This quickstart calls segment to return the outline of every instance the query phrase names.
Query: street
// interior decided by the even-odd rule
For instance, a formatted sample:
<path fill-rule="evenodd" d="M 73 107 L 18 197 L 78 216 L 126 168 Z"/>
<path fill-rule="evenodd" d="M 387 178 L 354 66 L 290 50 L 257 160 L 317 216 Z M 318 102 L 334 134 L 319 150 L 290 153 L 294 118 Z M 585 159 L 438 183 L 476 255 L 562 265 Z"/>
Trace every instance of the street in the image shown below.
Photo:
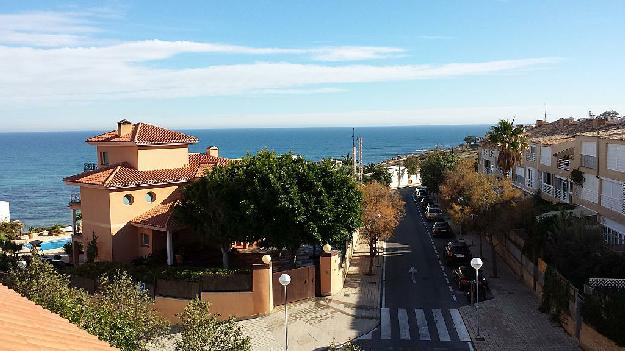
<path fill-rule="evenodd" d="M 423 217 L 420 210 L 412 200 L 413 188 L 399 190 L 406 203 L 406 214 L 396 231 L 396 235 L 387 241 L 381 297 L 380 324 L 376 329 L 358 339 L 356 343 L 366 350 L 473 350 L 470 338 L 458 308 L 468 303 L 464 294 L 456 289 L 450 275 L 450 271 L 445 265 L 443 259 L 444 252 L 443 245 L 451 239 L 433 239 L 429 234 L 431 227 Z"/>

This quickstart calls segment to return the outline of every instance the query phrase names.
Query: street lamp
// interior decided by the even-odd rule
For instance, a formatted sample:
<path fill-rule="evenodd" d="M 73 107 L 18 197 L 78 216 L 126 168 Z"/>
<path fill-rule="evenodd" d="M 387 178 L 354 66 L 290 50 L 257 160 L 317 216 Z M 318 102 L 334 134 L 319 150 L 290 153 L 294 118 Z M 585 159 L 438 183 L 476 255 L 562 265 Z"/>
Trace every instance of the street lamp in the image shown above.
<path fill-rule="evenodd" d="M 482 258 L 474 258 L 470 261 L 471 265 L 475 270 L 476 274 L 476 305 L 477 335 L 476 340 L 483 340 L 483 339 L 480 334 L 479 313 L 478 309 L 479 299 L 479 269 L 482 267 L 483 263 L 481 259 Z"/>
<path fill-rule="evenodd" d="M 287 286 L 291 281 L 291 277 L 287 274 L 282 273 L 279 279 L 280 284 L 284 287 L 284 295 L 285 317 L 285 350 L 288 351 L 288 323 L 287 302 Z"/>

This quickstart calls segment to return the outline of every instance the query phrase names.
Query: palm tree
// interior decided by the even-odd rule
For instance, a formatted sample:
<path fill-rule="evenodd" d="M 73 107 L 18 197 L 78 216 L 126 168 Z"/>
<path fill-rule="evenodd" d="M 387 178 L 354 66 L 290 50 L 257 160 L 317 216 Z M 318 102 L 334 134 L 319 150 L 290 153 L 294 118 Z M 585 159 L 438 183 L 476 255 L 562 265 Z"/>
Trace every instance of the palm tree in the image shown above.
<path fill-rule="evenodd" d="M 504 174 L 503 176 L 507 178 L 514 165 L 520 161 L 524 152 L 528 147 L 528 139 L 522 126 L 514 126 L 514 120 L 511 121 L 502 119 L 496 125 L 492 126 L 486 136 L 486 142 L 497 148 L 499 152 L 497 160 L 497 164 Z"/>

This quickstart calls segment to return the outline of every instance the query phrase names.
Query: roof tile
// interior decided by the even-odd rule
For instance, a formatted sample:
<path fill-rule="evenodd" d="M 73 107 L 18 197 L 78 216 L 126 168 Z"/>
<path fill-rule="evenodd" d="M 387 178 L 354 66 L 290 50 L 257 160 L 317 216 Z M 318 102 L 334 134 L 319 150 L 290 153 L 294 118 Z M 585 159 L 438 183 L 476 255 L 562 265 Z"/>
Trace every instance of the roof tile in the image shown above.
<path fill-rule="evenodd" d="M 132 142 L 138 145 L 180 144 L 190 144 L 199 142 L 197 138 L 183 133 L 145 123 L 140 122 L 132 125 L 131 132 L 120 136 L 116 130 L 111 131 L 88 138 L 86 141 L 95 143 L 102 142 Z"/>

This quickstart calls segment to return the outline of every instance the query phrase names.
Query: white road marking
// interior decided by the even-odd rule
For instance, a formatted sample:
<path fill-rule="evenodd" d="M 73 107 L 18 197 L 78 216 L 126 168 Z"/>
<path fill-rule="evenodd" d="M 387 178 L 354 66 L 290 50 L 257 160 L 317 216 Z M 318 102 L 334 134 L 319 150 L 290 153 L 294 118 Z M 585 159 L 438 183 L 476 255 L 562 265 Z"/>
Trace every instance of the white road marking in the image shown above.
<path fill-rule="evenodd" d="M 415 309 L 415 314 L 419 331 L 419 339 L 422 340 L 431 340 L 426 318 L 423 310 L 421 309 Z"/>
<path fill-rule="evenodd" d="M 400 339 L 405 340 L 410 340 L 410 333 L 408 321 L 408 317 L 406 309 L 400 308 L 398 311 L 399 329 L 400 335 Z"/>
<path fill-rule="evenodd" d="M 462 318 L 458 310 L 456 309 L 450 309 L 450 313 L 456 330 L 460 341 L 471 341 L 470 337 Z"/>
<path fill-rule="evenodd" d="M 390 313 L 388 308 L 381 308 L 381 339 L 391 339 L 391 330 Z"/>
<path fill-rule="evenodd" d="M 450 341 L 450 337 L 446 327 L 444 319 L 442 314 L 441 309 L 432 309 L 433 316 L 435 321 L 438 334 L 440 342 L 441 341 Z"/>
<path fill-rule="evenodd" d="M 367 333 L 357 338 L 357 340 L 372 340 L 374 331 L 378 330 L 375 328 L 373 329 Z"/>
<path fill-rule="evenodd" d="M 474 350 L 473 346 L 471 342 L 468 342 L 469 351 L 474 351 Z"/>

